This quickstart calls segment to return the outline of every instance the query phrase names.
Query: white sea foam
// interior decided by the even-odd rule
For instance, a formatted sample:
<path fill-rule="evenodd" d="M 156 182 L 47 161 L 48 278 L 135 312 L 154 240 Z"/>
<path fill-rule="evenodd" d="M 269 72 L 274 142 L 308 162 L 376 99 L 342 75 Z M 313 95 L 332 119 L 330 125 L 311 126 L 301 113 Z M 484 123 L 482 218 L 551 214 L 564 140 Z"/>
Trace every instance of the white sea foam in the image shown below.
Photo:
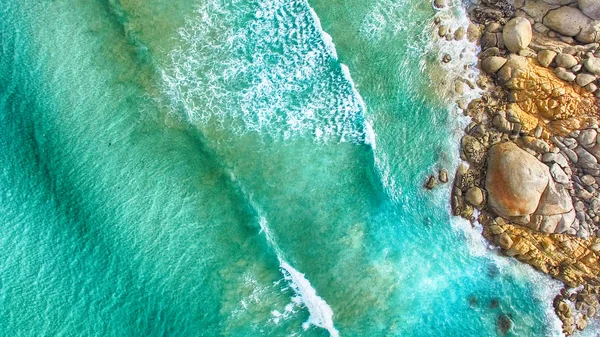
<path fill-rule="evenodd" d="M 317 295 L 316 291 L 302 273 L 299 272 L 286 262 L 282 260 L 281 265 L 282 269 L 287 273 L 286 280 L 290 281 L 292 289 L 298 294 L 302 302 L 308 310 L 310 315 L 308 321 L 303 324 L 304 330 L 308 329 L 310 325 L 314 325 L 326 329 L 329 333 L 331 337 L 338 337 L 340 332 L 335 328 L 333 320 L 333 312 L 331 308 L 321 297 Z"/>
<path fill-rule="evenodd" d="M 262 215 L 262 211 L 258 207 L 252 200 L 251 196 L 249 196 L 249 201 L 258 214 L 260 227 L 270 245 L 275 252 L 280 264 L 285 280 L 289 282 L 291 288 L 293 289 L 297 296 L 292 299 L 295 305 L 304 305 L 309 312 L 309 319 L 302 325 L 305 330 L 313 325 L 327 330 L 331 337 L 338 337 L 339 333 L 334 324 L 333 319 L 334 313 L 330 306 L 318 294 L 305 275 L 294 268 L 285 260 L 283 253 L 278 246 L 274 237 L 269 228 L 267 219 Z M 274 322 L 277 323 L 281 317 L 285 317 L 286 313 L 293 312 L 293 307 L 286 307 L 286 311 L 282 314 L 277 311 L 271 312 L 275 319 Z"/>
<path fill-rule="evenodd" d="M 217 123 L 235 132 L 255 132 L 285 139 L 298 134 L 312 133 L 318 139 L 364 142 L 364 131 L 363 118 L 364 106 L 351 81 L 333 60 L 337 60 L 337 54 L 331 37 L 323 31 L 318 18 L 306 0 L 268 0 L 251 3 L 236 1 L 212 0 L 202 3 L 180 31 L 181 46 L 170 52 L 172 64 L 164 68 L 162 76 L 171 109 L 181 112 L 192 123 L 202 125 L 209 123 Z M 248 13 L 254 13 L 253 17 L 248 17 Z"/>

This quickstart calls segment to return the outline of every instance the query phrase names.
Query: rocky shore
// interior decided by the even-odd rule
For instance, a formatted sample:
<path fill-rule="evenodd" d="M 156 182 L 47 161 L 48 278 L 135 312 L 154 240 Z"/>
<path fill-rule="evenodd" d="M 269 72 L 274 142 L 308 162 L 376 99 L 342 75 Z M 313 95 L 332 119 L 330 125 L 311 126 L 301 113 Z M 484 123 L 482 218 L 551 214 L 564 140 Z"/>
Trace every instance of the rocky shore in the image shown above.
<path fill-rule="evenodd" d="M 555 297 L 554 306 L 566 335 L 585 329 L 600 305 L 600 136 L 599 122 L 600 72 L 600 0 L 472 0 L 467 4 L 471 23 L 453 31 L 436 19 L 438 38 L 450 40 L 468 39 L 480 45 L 479 63 L 480 77 L 475 84 L 459 78 L 455 86 L 457 94 L 476 85 L 485 91 L 481 97 L 461 106 L 471 120 L 461 141 L 461 156 L 463 162 L 456 171 L 451 197 L 454 214 L 482 224 L 484 237 L 504 254 L 522 261 L 564 283 L 566 287 Z M 453 5 L 447 0 L 434 0 L 433 6 L 440 11 Z M 448 55 L 441 55 L 441 62 L 448 62 Z"/>

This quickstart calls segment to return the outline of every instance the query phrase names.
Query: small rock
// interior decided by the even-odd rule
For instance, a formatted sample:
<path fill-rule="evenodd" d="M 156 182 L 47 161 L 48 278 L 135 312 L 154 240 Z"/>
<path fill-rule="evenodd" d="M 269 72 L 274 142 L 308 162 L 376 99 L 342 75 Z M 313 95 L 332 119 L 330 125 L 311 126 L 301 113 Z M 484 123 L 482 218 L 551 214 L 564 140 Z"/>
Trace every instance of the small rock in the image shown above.
<path fill-rule="evenodd" d="M 434 0 L 434 7 L 439 9 L 444 8 L 448 7 L 447 6 L 446 0 Z"/>
<path fill-rule="evenodd" d="M 495 33 L 499 32 L 502 30 L 502 26 L 500 23 L 496 22 L 492 22 L 488 24 L 485 29 L 486 32 Z"/>
<path fill-rule="evenodd" d="M 565 81 L 570 82 L 574 81 L 576 78 L 575 74 L 574 74 L 570 72 L 566 71 L 566 69 L 561 67 L 557 67 L 554 71 L 557 77 Z"/>
<path fill-rule="evenodd" d="M 448 54 L 444 54 L 443 58 L 442 56 L 442 61 L 443 63 L 447 63 L 451 62 L 452 59 L 450 55 Z"/>
<path fill-rule="evenodd" d="M 474 42 L 478 40 L 481 36 L 481 33 L 478 27 L 472 23 L 470 23 L 467 29 L 467 38 L 469 42 Z"/>
<path fill-rule="evenodd" d="M 481 66 L 484 71 L 489 74 L 493 74 L 495 73 L 506 64 L 507 60 L 506 58 L 496 56 L 492 56 L 487 58 L 482 61 Z"/>
<path fill-rule="evenodd" d="M 440 169 L 439 172 L 439 181 L 442 183 L 447 183 L 448 181 L 448 171 L 445 169 Z"/>
<path fill-rule="evenodd" d="M 478 55 L 481 60 L 483 60 L 491 56 L 498 56 L 500 55 L 500 51 L 499 48 L 495 47 L 491 47 L 486 49 Z"/>
<path fill-rule="evenodd" d="M 441 25 L 438 30 L 438 35 L 441 37 L 443 37 L 447 35 L 448 31 L 448 30 L 447 26 L 443 25 Z"/>
<path fill-rule="evenodd" d="M 568 184 L 570 180 L 569 178 L 563 170 L 559 165 L 555 163 L 556 164 L 552 164 L 550 168 L 550 172 L 552 176 L 557 183 L 564 184 Z"/>
<path fill-rule="evenodd" d="M 593 185 L 596 182 L 594 177 L 590 175 L 585 175 L 580 178 L 580 179 L 583 183 L 589 186 Z"/>
<path fill-rule="evenodd" d="M 512 246 L 513 245 L 513 241 L 508 234 L 504 233 L 498 234 L 495 238 L 497 245 L 506 250 L 510 249 Z"/>
<path fill-rule="evenodd" d="M 576 82 L 579 86 L 584 87 L 589 84 L 596 80 L 596 76 L 590 74 L 584 73 L 579 73 L 576 78 Z"/>
<path fill-rule="evenodd" d="M 546 163 L 549 163 L 554 162 L 558 164 L 563 168 L 568 167 L 568 163 L 567 160 L 562 154 L 558 153 L 545 153 L 542 157 L 542 161 Z"/>
<path fill-rule="evenodd" d="M 595 75 L 600 76 L 600 58 L 597 58 L 592 56 L 585 60 L 584 60 L 583 64 L 586 69 L 590 72 Z"/>
<path fill-rule="evenodd" d="M 578 64 L 577 60 L 574 56 L 567 54 L 563 53 L 559 53 L 555 58 L 555 61 L 557 65 L 557 66 L 565 68 L 570 68 Z"/>
<path fill-rule="evenodd" d="M 590 83 L 584 87 L 585 89 L 591 93 L 593 93 L 597 91 L 598 89 L 597 85 L 593 83 Z"/>
<path fill-rule="evenodd" d="M 571 68 L 570 68 L 572 72 L 578 73 L 576 72 L 578 72 L 582 69 L 582 65 L 580 64 L 578 64 L 576 65 Z"/>
<path fill-rule="evenodd" d="M 583 330 L 587 327 L 588 323 L 587 317 L 584 314 L 582 317 L 581 315 L 577 321 L 576 326 L 577 324 L 577 329 L 582 330 Z"/>
<path fill-rule="evenodd" d="M 429 177 L 425 185 L 426 188 L 430 190 L 431 190 L 435 187 L 436 183 L 435 177 L 433 175 Z"/>
<path fill-rule="evenodd" d="M 586 147 L 590 147 L 596 144 L 598 133 L 595 129 L 586 129 L 582 131 L 581 131 L 579 136 L 578 137 L 578 143 Z"/>
<path fill-rule="evenodd" d="M 465 196 L 465 199 L 468 203 L 477 208 L 481 207 L 484 201 L 484 193 L 482 189 L 474 186 L 468 189 Z"/>
<path fill-rule="evenodd" d="M 463 27 L 459 27 L 454 33 L 454 39 L 457 41 L 459 41 L 463 39 L 465 35 L 465 28 Z"/>
<path fill-rule="evenodd" d="M 590 317 L 594 317 L 596 312 L 596 310 L 593 306 L 589 306 L 586 312 L 587 316 Z"/>
<path fill-rule="evenodd" d="M 551 50 L 541 50 L 543 51 L 539 52 L 537 57 L 539 62 L 541 66 L 547 67 L 551 64 L 555 57 L 556 57 L 557 53 Z"/>

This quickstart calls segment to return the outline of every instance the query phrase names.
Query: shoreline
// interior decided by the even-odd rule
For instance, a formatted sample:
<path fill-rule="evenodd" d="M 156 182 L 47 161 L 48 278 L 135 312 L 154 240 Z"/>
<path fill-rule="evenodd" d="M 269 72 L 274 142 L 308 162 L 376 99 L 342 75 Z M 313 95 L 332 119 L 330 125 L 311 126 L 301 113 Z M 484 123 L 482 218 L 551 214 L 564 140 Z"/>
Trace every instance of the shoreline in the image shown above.
<path fill-rule="evenodd" d="M 459 146 L 462 163 L 458 164 L 451 191 L 452 214 L 481 224 L 483 237 L 503 255 L 511 256 L 566 285 L 552 301 L 564 334 L 571 335 L 576 330 L 585 330 L 600 306 L 600 226 L 600 163 L 600 132 L 598 120 L 600 70 L 600 6 L 585 0 L 573 0 L 563 6 L 554 4 L 554 0 L 482 0 L 464 4 L 470 25 L 457 28 L 443 23 L 436 14 L 434 34 L 452 43 L 467 40 L 480 46 L 475 52 L 480 73 L 475 83 L 459 79 L 454 82 L 454 92 L 460 97 L 477 88 L 482 90 L 480 97 L 472 96 L 466 102 L 459 99 L 456 103 L 471 122 L 463 131 Z M 447 10 L 450 0 L 434 0 L 432 5 L 436 11 Z M 441 63 L 449 63 L 453 57 L 445 53 L 441 58 Z"/>

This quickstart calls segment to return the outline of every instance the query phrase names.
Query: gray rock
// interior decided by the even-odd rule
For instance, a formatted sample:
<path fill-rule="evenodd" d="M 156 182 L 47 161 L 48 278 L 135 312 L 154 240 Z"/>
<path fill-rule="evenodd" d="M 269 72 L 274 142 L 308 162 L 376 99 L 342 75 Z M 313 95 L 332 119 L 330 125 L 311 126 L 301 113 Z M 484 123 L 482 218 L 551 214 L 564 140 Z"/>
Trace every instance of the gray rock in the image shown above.
<path fill-rule="evenodd" d="M 577 153 L 578 159 L 580 164 L 587 163 L 597 163 L 597 159 L 589 152 L 587 150 L 580 146 L 579 146 L 573 150 Z"/>
<path fill-rule="evenodd" d="M 489 74 L 493 74 L 497 72 L 499 70 L 506 64 L 507 60 L 506 58 L 496 56 L 492 56 L 483 60 L 481 64 L 482 70 Z"/>
<path fill-rule="evenodd" d="M 559 233 L 563 233 L 570 229 L 575 219 L 575 210 L 571 210 L 571 211 L 564 214 L 562 216 L 555 230 L 555 232 Z"/>
<path fill-rule="evenodd" d="M 600 212 L 600 200 L 597 198 L 593 198 L 590 202 L 590 209 L 592 210 L 596 213 Z"/>
<path fill-rule="evenodd" d="M 574 56 L 567 54 L 561 53 L 556 56 L 555 61 L 557 65 L 557 66 L 565 68 L 571 68 L 578 64 L 577 60 Z"/>
<path fill-rule="evenodd" d="M 584 14 L 579 9 L 566 6 L 551 10 L 547 13 L 543 20 L 543 24 L 549 28 L 565 36 L 574 37 L 578 35 L 583 29 L 590 25 L 591 19 Z"/>
<path fill-rule="evenodd" d="M 491 33 L 486 31 L 483 35 L 481 42 L 483 50 L 484 49 L 493 48 L 493 47 L 497 47 L 498 43 L 498 41 L 496 33 Z"/>
<path fill-rule="evenodd" d="M 540 225 L 539 230 L 540 232 L 551 234 L 549 233 L 554 233 L 557 228 L 562 217 L 562 215 L 553 215 L 551 216 L 544 216 Z"/>
<path fill-rule="evenodd" d="M 572 199 L 566 188 L 562 185 L 554 183 L 551 179 L 546 189 L 540 199 L 539 205 L 534 214 L 543 215 L 553 215 L 565 213 L 571 211 L 573 207 Z"/>
<path fill-rule="evenodd" d="M 568 148 L 564 147 L 565 148 L 561 148 L 561 152 L 568 158 L 570 162 L 575 163 L 579 162 L 578 161 L 578 155 L 572 150 Z"/>
<path fill-rule="evenodd" d="M 600 1 L 596 0 L 579 0 L 578 2 L 578 6 L 584 14 L 591 18 L 595 20 L 600 20 Z"/>
<path fill-rule="evenodd" d="M 577 233 L 577 237 L 584 239 L 588 239 L 589 237 L 589 231 L 584 228 L 580 228 L 578 232 Z"/>
<path fill-rule="evenodd" d="M 557 55 L 558 54 L 554 51 L 550 50 L 543 50 L 539 52 L 537 57 L 538 61 L 542 66 L 547 67 L 550 65 Z"/>
<path fill-rule="evenodd" d="M 596 76 L 594 75 L 589 74 L 585 73 L 581 73 L 576 76 L 576 82 L 579 86 L 584 87 L 589 84 L 596 80 Z"/>
<path fill-rule="evenodd" d="M 549 32 L 549 28 L 545 26 L 541 23 L 540 22 L 536 22 L 533 26 L 533 29 L 537 32 L 543 35 L 547 34 Z"/>
<path fill-rule="evenodd" d="M 563 140 L 563 144 L 567 147 L 571 149 L 573 149 L 577 147 L 577 140 L 576 142 L 575 138 L 569 137 L 565 137 Z M 574 137 L 578 137 L 578 135 L 573 135 Z"/>
<path fill-rule="evenodd" d="M 524 136 L 526 137 L 522 137 L 523 145 L 528 148 L 538 153 L 542 154 L 550 152 L 550 146 L 545 141 L 528 136 Z"/>
<path fill-rule="evenodd" d="M 550 172 L 552 176 L 557 183 L 564 184 L 568 184 L 570 180 L 566 173 L 563 170 L 558 164 L 555 163 L 550 166 Z"/>
<path fill-rule="evenodd" d="M 559 67 L 554 70 L 555 75 L 559 78 L 563 80 L 568 82 L 572 82 L 576 79 L 576 75 L 570 72 L 566 71 L 566 69 L 561 67 Z"/>
<path fill-rule="evenodd" d="M 591 57 L 583 61 L 583 63 L 584 67 L 590 72 L 595 75 L 600 76 L 600 58 L 592 57 Z"/>
<path fill-rule="evenodd" d="M 588 26 L 584 27 L 581 31 L 576 37 L 577 40 L 584 43 L 589 43 L 598 42 L 599 40 L 599 35 L 600 29 L 592 20 Z"/>
<path fill-rule="evenodd" d="M 578 143 L 585 147 L 590 147 L 595 145 L 597 140 L 598 132 L 594 129 L 586 129 L 581 131 L 580 135 L 578 137 Z"/>
<path fill-rule="evenodd" d="M 577 197 L 585 200 L 589 200 L 589 199 L 593 198 L 593 194 L 592 194 L 584 189 L 580 189 L 582 190 L 577 190 L 575 194 Z"/>
<path fill-rule="evenodd" d="M 590 83 L 584 87 L 585 89 L 591 93 L 593 93 L 597 91 L 598 89 L 597 85 L 593 83 Z"/>
<path fill-rule="evenodd" d="M 578 72 L 582 69 L 583 66 L 580 64 L 576 64 L 578 65 L 573 66 L 570 70 L 573 72 L 577 73 Z"/>
<path fill-rule="evenodd" d="M 552 163 L 552 162 L 556 163 L 562 167 L 563 168 L 568 167 L 568 163 L 566 157 L 559 153 L 553 153 L 549 152 L 551 153 L 545 153 L 542 157 L 542 161 L 546 163 Z"/>
<path fill-rule="evenodd" d="M 520 50 L 528 47 L 531 42 L 532 38 L 532 28 L 531 23 L 527 19 L 520 17 L 516 17 L 507 22 L 508 23 L 504 26 L 502 35 L 505 47 L 509 50 L 516 53 Z"/>
<path fill-rule="evenodd" d="M 580 178 L 581 182 L 589 186 L 591 186 L 596 183 L 595 179 L 593 176 L 589 175 L 585 175 Z"/>

